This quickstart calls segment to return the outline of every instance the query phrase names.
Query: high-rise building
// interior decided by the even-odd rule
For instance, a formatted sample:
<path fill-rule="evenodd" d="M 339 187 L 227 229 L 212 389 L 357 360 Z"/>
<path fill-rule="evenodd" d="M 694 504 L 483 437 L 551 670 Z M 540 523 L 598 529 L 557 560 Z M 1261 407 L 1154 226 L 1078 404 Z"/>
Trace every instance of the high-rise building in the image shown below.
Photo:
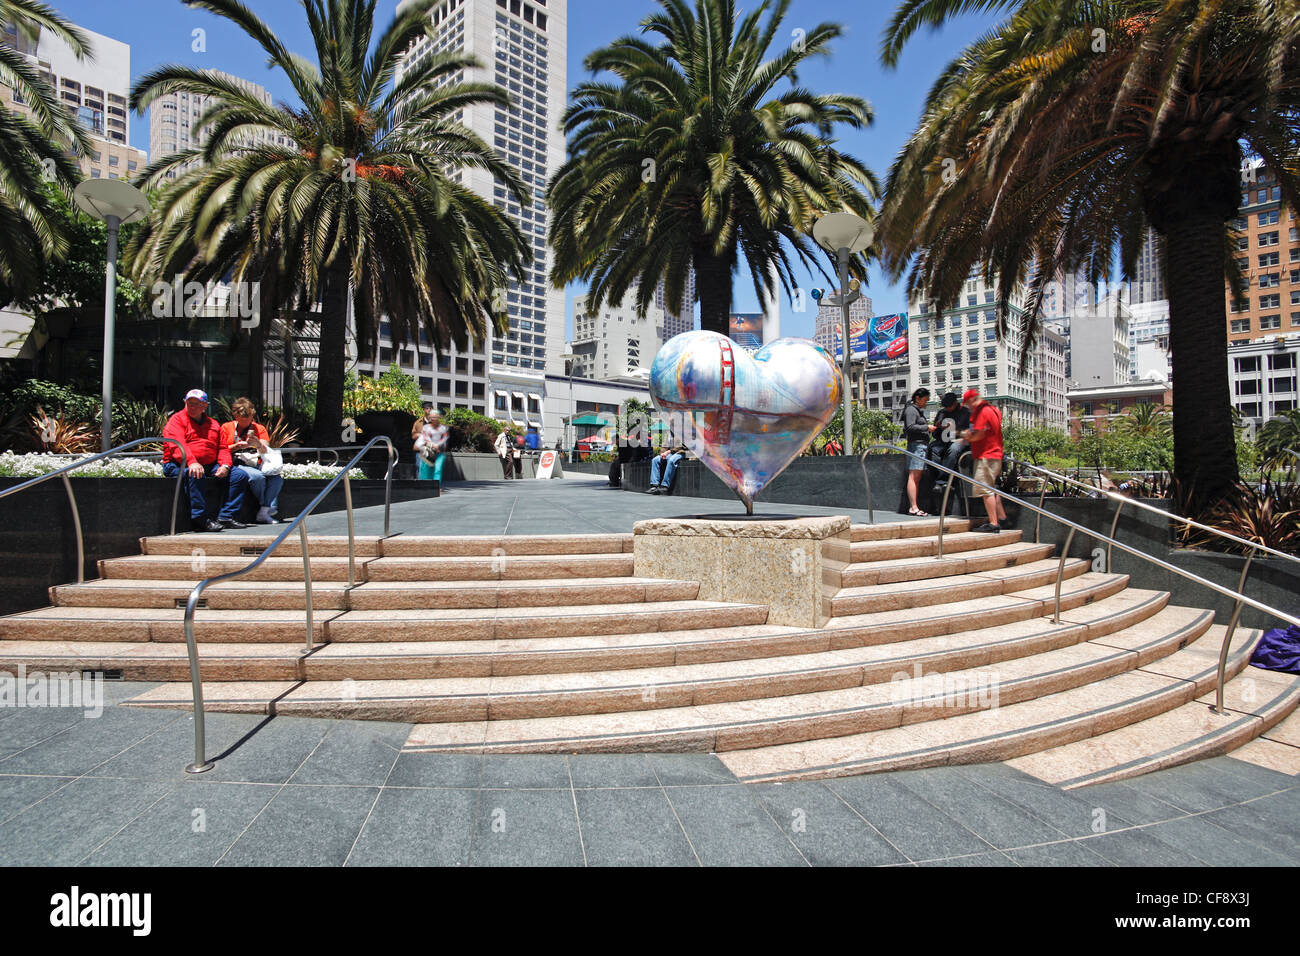
<path fill-rule="evenodd" d="M 197 93 L 173 92 L 160 97 L 150 106 L 150 154 L 157 160 L 178 152 L 204 148 L 211 136 L 211 126 L 195 130 L 195 125 L 217 98 Z M 268 106 L 273 102 L 270 92 L 256 83 L 228 74 L 215 71 L 222 78 L 236 85 Z M 241 144 L 251 146 L 267 142 L 289 145 L 287 138 L 267 131 L 260 131 L 243 136 Z M 168 178 L 174 178 L 199 164 L 195 160 L 178 171 L 169 172 Z"/>
<path fill-rule="evenodd" d="M 56 93 L 60 101 L 92 138 L 93 144 L 90 154 L 77 158 L 83 174 L 91 178 L 130 179 L 147 164 L 147 154 L 130 146 L 128 101 L 131 83 L 130 48 L 126 43 L 83 29 L 93 45 L 95 56 L 81 61 L 64 41 L 47 31 L 41 29 L 35 43 L 27 42 L 10 23 L 3 26 L 6 43 L 23 56 Z M 20 114 L 30 114 L 30 106 L 8 87 L 1 87 L 3 105 Z"/>
<path fill-rule="evenodd" d="M 1298 371 L 1300 367 L 1300 334 L 1291 334 L 1250 342 L 1234 342 L 1229 349 L 1228 370 L 1233 402 L 1243 421 L 1257 427 L 1286 412 L 1300 407 L 1300 390 L 1298 386 Z"/>
<path fill-rule="evenodd" d="M 819 304 L 814 327 L 814 342 L 834 354 L 838 347 L 842 330 L 842 307 L 837 305 Z M 867 323 L 873 315 L 873 303 L 870 297 L 864 294 L 859 299 L 849 305 L 850 336 L 854 335 L 854 328 L 865 329 Z M 826 297 L 821 300 L 824 304 L 826 298 L 839 295 L 839 289 L 828 289 Z"/>
<path fill-rule="evenodd" d="M 1065 429 L 1068 419 L 1068 412 L 1066 368 L 1066 341 L 1064 336 L 1045 325 L 1039 332 L 1037 347 L 1037 383 L 1040 412 L 1039 424 Z"/>
<path fill-rule="evenodd" d="M 595 316 L 586 316 L 587 296 L 580 296 L 575 299 L 574 338 L 570 348 L 575 357 L 573 372 L 575 377 L 599 381 L 626 381 L 648 376 L 650 366 L 664 339 L 665 314 L 658 307 L 651 306 L 644 317 L 638 316 L 634 304 L 637 290 L 634 286 L 621 304 L 615 305 L 605 304 Z"/>
<path fill-rule="evenodd" d="M 1147 236 L 1138 257 L 1134 279 L 1130 284 L 1129 304 L 1141 304 L 1158 302 L 1166 299 L 1163 267 L 1164 241 L 1154 230 L 1148 230 Z"/>
<path fill-rule="evenodd" d="M 1237 261 L 1245 287 L 1243 296 L 1238 300 L 1226 289 L 1230 343 L 1251 341 L 1262 337 L 1300 330 L 1300 239 L 1294 211 L 1283 206 L 1281 189 L 1273 174 L 1262 168 L 1248 169 L 1242 185 L 1242 205 L 1235 221 Z"/>
<path fill-rule="evenodd" d="M 1039 355 L 1034 350 L 1022 364 L 1025 341 L 1024 288 L 1017 288 L 1009 301 L 1009 334 L 999 342 L 996 318 L 996 280 L 987 284 L 978 268 L 969 275 L 957 306 L 938 315 L 931 302 L 915 298 L 909 303 L 912 325 L 910 341 L 911 382 L 930 388 L 932 401 L 947 390 L 960 394 L 969 388 L 977 388 L 985 398 L 999 406 L 1006 422 L 1024 426 L 1036 425 L 1042 420 L 1037 371 Z"/>
<path fill-rule="evenodd" d="M 1094 388 L 1125 384 L 1130 380 L 1129 309 L 1118 289 L 1099 301 L 1093 306 L 1075 309 L 1069 317 L 1070 383 L 1072 388 Z"/>
<path fill-rule="evenodd" d="M 493 83 L 505 89 L 511 98 L 511 109 L 485 103 L 465 107 L 455 117 L 495 149 L 521 176 L 532 195 L 521 207 L 488 171 L 463 168 L 453 175 L 458 182 L 494 203 L 519 225 L 534 252 L 523 283 L 512 281 L 504 291 L 510 327 L 504 335 L 490 332 L 486 341 L 474 344 L 463 354 L 454 348 L 434 360 L 431 346 L 424 342 L 404 348 L 426 374 L 420 378 L 422 393 L 441 407 L 463 407 L 499 418 L 541 423 L 547 373 L 564 376 L 564 293 L 549 286 L 548 211 L 543 195 L 548 180 L 564 161 L 565 143 L 559 127 L 567 92 L 567 0 L 447 0 L 430 10 L 428 29 L 407 49 L 396 75 L 397 81 L 436 52 L 460 51 L 475 56 L 483 66 L 448 77 L 447 82 Z M 365 373 L 382 373 L 395 349 L 382 326 L 377 356 L 364 356 L 357 366 Z"/>
<path fill-rule="evenodd" d="M 661 340 L 665 342 L 674 337 L 695 328 L 695 283 L 693 269 L 687 276 L 680 312 L 674 313 L 668 307 L 665 282 L 661 279 L 656 288 L 654 304 L 664 314 L 663 329 Z"/>
<path fill-rule="evenodd" d="M 1149 379 L 1153 374 L 1157 374 L 1166 381 L 1172 381 L 1172 358 L 1169 348 L 1169 304 L 1167 299 L 1130 304 L 1129 336 L 1130 354 L 1130 380 Z"/>

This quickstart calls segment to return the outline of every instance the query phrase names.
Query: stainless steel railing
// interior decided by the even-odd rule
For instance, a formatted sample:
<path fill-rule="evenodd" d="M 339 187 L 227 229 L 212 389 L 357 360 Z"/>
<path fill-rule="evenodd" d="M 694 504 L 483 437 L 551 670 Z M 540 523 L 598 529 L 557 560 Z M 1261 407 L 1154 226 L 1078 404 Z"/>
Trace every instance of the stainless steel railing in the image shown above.
<path fill-rule="evenodd" d="M 196 640 L 194 634 L 194 618 L 198 602 L 204 590 L 211 585 L 241 577 L 258 567 L 295 529 L 299 533 L 304 572 L 306 625 L 306 641 L 304 653 L 313 651 L 314 635 L 309 546 L 305 520 L 341 481 L 344 488 L 348 530 L 348 586 L 355 587 L 355 542 L 353 509 L 349 472 L 378 442 L 388 445 L 389 463 L 385 478 L 384 538 L 390 535 L 391 486 L 392 472 L 398 456 L 392 442 L 387 436 L 377 436 L 369 441 L 305 508 L 297 515 L 259 556 L 242 569 L 203 579 L 193 589 L 186 604 L 184 619 L 184 631 L 188 651 L 192 684 L 195 733 L 195 761 L 184 769 L 189 773 L 203 773 L 214 765 L 206 759 L 205 722 Z"/>
<path fill-rule="evenodd" d="M 1053 519 L 1070 529 L 1061 552 L 1055 586 L 1053 623 L 1060 624 L 1062 586 L 1065 566 L 1075 534 L 1080 532 L 1183 578 L 1199 584 L 1221 595 L 1234 599 L 1235 604 L 1220 652 L 1217 677 L 1216 714 L 1225 715 L 1224 690 L 1228 653 L 1243 607 L 1247 605 L 1291 624 L 1300 626 L 1300 618 L 1244 595 L 1242 591 L 1250 565 L 1248 558 L 1236 590 L 1221 585 L 1141 551 L 1106 534 L 1091 529 L 1023 500 L 1017 499 L 1020 506 Z M 869 476 L 866 467 L 866 459 L 872 450 L 887 450 L 925 461 L 928 465 L 992 494 L 1003 494 L 999 490 L 898 446 L 881 444 L 868 447 L 862 455 L 861 462 L 869 503 L 871 499 Z M 941 556 L 947 515 L 942 512 L 939 516 L 939 552 Z M 874 524 L 874 512 L 870 511 L 870 521 Z"/>
<path fill-rule="evenodd" d="M 0 492 L 0 499 L 13 495 L 57 477 L 61 477 L 70 503 L 76 535 L 77 557 L 77 583 L 84 583 L 84 540 L 78 505 L 69 478 L 70 473 L 91 463 L 119 455 L 127 449 L 146 444 L 170 443 L 176 445 L 181 454 L 181 467 L 177 476 L 171 512 L 170 534 L 175 535 L 176 515 L 181 484 L 187 470 L 187 452 L 184 445 L 176 439 L 159 437 L 149 437 L 133 441 L 70 464 Z"/>

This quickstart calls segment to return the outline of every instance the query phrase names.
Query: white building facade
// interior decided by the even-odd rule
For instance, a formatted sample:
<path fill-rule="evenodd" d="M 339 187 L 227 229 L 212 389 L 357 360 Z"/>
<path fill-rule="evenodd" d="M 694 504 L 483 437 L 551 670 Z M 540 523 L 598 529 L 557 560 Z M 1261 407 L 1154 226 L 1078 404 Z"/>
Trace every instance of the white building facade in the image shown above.
<path fill-rule="evenodd" d="M 447 354 L 437 354 L 425 340 L 402 348 L 419 371 L 422 395 L 443 409 L 465 408 L 506 421 L 533 420 L 542 423 L 548 373 L 564 377 L 565 304 L 563 291 L 551 289 L 547 278 L 551 259 L 546 243 L 550 217 L 543 197 L 548 180 L 565 160 L 565 142 L 560 127 L 567 91 L 567 0 L 447 0 L 430 10 L 429 29 L 406 51 L 396 79 L 438 51 L 462 51 L 475 56 L 485 66 L 452 76 L 451 82 L 495 83 L 510 93 L 511 110 L 484 103 L 461 110 L 457 119 L 487 142 L 521 175 L 532 196 L 521 207 L 490 173 L 474 169 L 460 170 L 456 180 L 494 203 L 519 225 L 534 252 L 523 283 L 512 281 L 505 290 L 509 327 L 504 335 L 489 331 L 488 339 L 462 352 L 452 347 Z M 375 356 L 362 356 L 357 365 L 363 374 L 382 374 L 397 352 L 383 322 Z M 549 445 L 559 438 L 545 429 L 542 438 Z M 522 410 L 516 410 L 516 391 L 522 396 Z"/>
<path fill-rule="evenodd" d="M 1300 369 L 1300 333 L 1246 342 L 1230 343 L 1228 358 L 1228 373 L 1231 386 L 1233 404 L 1240 414 L 1244 423 L 1252 423 L 1256 428 L 1283 413 L 1300 407 L 1297 376 Z"/>
<path fill-rule="evenodd" d="M 202 149 L 211 137 L 211 126 L 195 129 L 196 122 L 219 98 L 196 93 L 174 92 L 161 97 L 150 106 L 150 154 L 156 159 L 192 149 Z M 220 77 L 242 89 L 268 106 L 272 104 L 272 96 L 264 87 L 245 79 L 215 70 Z M 241 145 L 253 146 L 268 142 L 283 146 L 292 144 L 285 136 L 273 134 L 269 130 L 241 136 Z M 196 159 L 181 169 L 169 172 L 166 178 L 173 179 L 200 164 Z"/>
<path fill-rule="evenodd" d="M 644 317 L 637 315 L 635 304 L 636 290 L 634 286 L 621 304 L 615 305 L 605 304 L 594 317 L 586 314 L 588 296 L 577 296 L 574 305 L 574 337 L 570 348 L 576 357 L 573 375 L 602 382 L 637 377 L 642 370 L 647 374 L 654 357 L 664 341 L 666 317 L 661 309 L 651 305 Z"/>
<path fill-rule="evenodd" d="M 1008 337 L 999 342 L 996 317 L 996 285 L 986 283 L 979 271 L 969 275 L 957 307 L 938 314 L 930 301 L 915 298 L 908 304 L 911 315 L 910 358 L 913 387 L 929 387 L 932 402 L 948 390 L 960 394 L 973 387 L 1001 409 L 1004 421 L 1026 427 L 1038 425 L 1042 417 L 1039 399 L 1037 351 L 1031 352 L 1021 369 L 1025 344 L 1024 291 L 1018 287 L 1009 302 L 1010 324 Z"/>

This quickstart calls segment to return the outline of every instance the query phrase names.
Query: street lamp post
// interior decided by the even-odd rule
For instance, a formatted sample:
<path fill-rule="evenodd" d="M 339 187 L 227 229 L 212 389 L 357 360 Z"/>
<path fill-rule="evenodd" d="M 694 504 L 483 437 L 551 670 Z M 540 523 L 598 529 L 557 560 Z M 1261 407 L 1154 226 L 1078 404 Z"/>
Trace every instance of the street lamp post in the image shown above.
<path fill-rule="evenodd" d="M 563 356 L 568 374 L 569 383 L 570 413 L 569 419 L 565 429 L 565 440 L 569 450 L 569 463 L 573 464 L 575 455 L 574 448 L 576 441 L 576 426 L 573 422 L 576 413 L 575 408 L 573 381 L 573 371 L 577 353 L 569 352 Z M 573 428 L 573 435 L 571 440 L 569 428 Z"/>
<path fill-rule="evenodd" d="M 867 248 L 874 237 L 873 227 L 862 218 L 852 213 L 843 212 L 826 214 L 814 225 L 813 235 L 818 244 L 837 256 L 839 287 L 838 303 L 841 308 L 843 353 L 842 368 L 844 383 L 844 443 L 843 454 L 852 454 L 852 411 L 849 321 L 849 305 L 861 296 L 859 292 L 851 292 L 849 288 L 848 267 L 851 256 Z M 837 304 L 833 300 L 827 304 Z"/>
<path fill-rule="evenodd" d="M 143 193 L 123 180 L 87 179 L 76 188 L 74 195 L 79 207 L 88 214 L 105 221 L 107 229 L 107 243 L 104 320 L 104 350 L 102 368 L 102 451 L 107 452 L 112 447 L 111 430 L 111 411 L 115 337 L 116 260 L 120 225 L 147 215 L 150 207 Z"/>

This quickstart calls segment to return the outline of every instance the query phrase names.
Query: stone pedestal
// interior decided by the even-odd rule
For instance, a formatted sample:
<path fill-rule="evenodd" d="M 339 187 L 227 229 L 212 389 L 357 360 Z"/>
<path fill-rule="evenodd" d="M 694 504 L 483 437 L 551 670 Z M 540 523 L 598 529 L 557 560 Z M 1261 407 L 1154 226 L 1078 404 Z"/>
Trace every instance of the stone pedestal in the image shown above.
<path fill-rule="evenodd" d="M 634 524 L 634 573 L 639 576 L 699 581 L 699 600 L 766 604 L 770 609 L 768 623 L 820 628 L 830 616 L 830 600 L 839 589 L 841 572 L 850 560 L 850 519 L 846 516 L 738 520 L 699 518 L 651 519 Z"/>

